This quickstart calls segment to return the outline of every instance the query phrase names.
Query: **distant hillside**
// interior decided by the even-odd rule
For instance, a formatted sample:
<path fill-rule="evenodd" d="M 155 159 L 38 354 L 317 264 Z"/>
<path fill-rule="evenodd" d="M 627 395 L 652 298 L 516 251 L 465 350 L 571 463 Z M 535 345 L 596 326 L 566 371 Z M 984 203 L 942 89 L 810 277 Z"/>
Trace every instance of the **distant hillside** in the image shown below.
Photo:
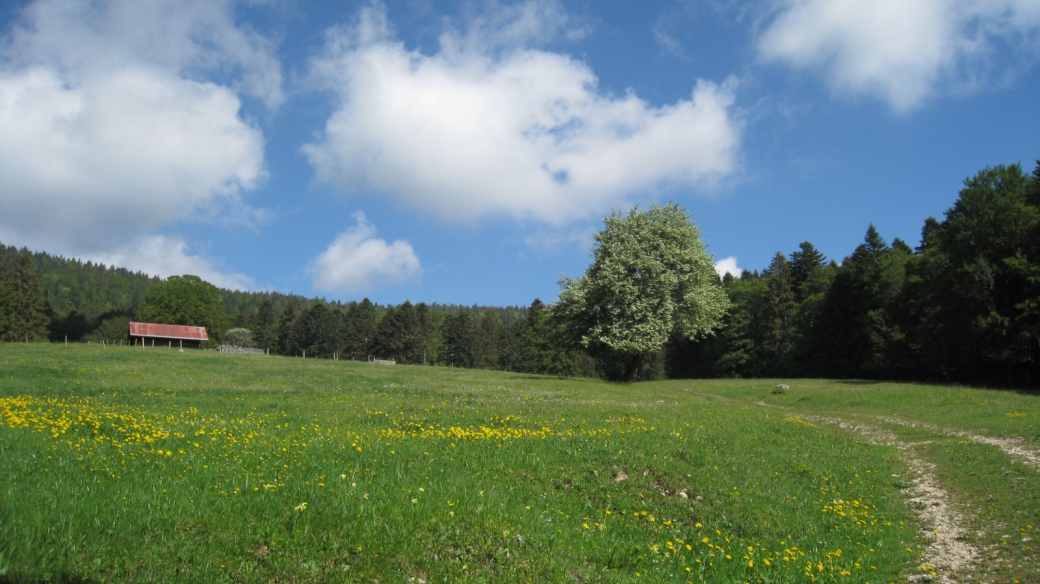
<path fill-rule="evenodd" d="M 92 321 L 106 314 L 118 313 L 131 314 L 140 306 L 148 287 L 164 279 L 124 268 L 50 255 L 46 252 L 31 252 L 45 297 L 56 316 L 60 317 L 76 310 Z M 248 323 L 264 300 L 271 299 L 275 314 L 279 314 L 292 298 L 300 298 L 307 308 L 321 302 L 339 308 L 350 306 L 351 302 L 346 303 L 277 292 L 247 292 L 221 289 L 223 305 L 234 326 L 243 326 Z M 525 316 L 526 309 L 519 307 L 464 306 L 433 303 L 428 306 L 432 311 L 446 313 L 464 312 L 476 317 L 490 309 L 505 326 Z M 0 262 L 8 269 L 12 268 L 22 250 L 0 243 Z M 377 313 L 381 316 L 387 307 L 377 305 Z"/>
<path fill-rule="evenodd" d="M 160 278 L 121 268 L 50 255 L 45 252 L 31 252 L 45 297 L 53 311 L 58 314 L 64 314 L 76 309 L 89 319 L 93 319 L 107 312 L 134 309 L 142 302 L 146 289 L 152 284 L 160 282 Z M 0 260 L 7 269 L 13 268 L 21 250 L 13 246 L 6 246 L 0 243 Z"/>

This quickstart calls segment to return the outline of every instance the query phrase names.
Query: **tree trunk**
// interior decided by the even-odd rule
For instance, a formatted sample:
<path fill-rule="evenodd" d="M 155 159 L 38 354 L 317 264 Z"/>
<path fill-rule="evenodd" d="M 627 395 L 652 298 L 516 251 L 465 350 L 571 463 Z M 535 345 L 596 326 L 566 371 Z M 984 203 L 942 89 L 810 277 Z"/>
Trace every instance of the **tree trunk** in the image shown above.
<path fill-rule="evenodd" d="M 642 364 L 643 360 L 643 355 L 637 355 L 630 358 L 626 366 L 626 369 L 623 378 L 623 382 L 630 383 L 634 380 L 635 375 Z"/>

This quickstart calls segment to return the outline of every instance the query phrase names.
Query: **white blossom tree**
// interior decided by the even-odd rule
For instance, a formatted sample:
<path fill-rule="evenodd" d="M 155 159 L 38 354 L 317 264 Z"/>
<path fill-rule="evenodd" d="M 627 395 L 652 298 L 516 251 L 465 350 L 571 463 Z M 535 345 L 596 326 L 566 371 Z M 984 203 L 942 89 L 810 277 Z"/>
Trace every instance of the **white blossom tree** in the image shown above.
<path fill-rule="evenodd" d="M 562 292 L 552 311 L 563 325 L 565 337 L 573 344 L 581 346 L 593 355 L 618 359 L 624 363 L 624 381 L 631 381 L 646 358 L 659 351 L 672 334 L 692 338 L 709 333 L 720 323 L 729 302 L 714 268 L 714 264 L 686 210 L 677 205 L 655 206 L 645 212 L 635 208 L 625 215 L 616 210 L 604 219 L 605 228 L 594 236 L 593 263 L 582 277 L 575 279 L 565 276 L 560 281 Z"/>

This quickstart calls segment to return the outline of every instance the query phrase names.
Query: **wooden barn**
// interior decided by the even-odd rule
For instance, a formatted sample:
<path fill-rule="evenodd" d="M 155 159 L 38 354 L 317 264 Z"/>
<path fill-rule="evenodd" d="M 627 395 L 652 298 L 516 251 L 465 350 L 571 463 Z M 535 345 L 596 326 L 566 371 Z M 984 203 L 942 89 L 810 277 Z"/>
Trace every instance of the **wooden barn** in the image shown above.
<path fill-rule="evenodd" d="M 205 327 L 148 323 L 131 322 L 129 326 L 129 342 L 131 346 L 177 348 L 201 348 L 202 343 L 208 340 L 208 335 Z"/>

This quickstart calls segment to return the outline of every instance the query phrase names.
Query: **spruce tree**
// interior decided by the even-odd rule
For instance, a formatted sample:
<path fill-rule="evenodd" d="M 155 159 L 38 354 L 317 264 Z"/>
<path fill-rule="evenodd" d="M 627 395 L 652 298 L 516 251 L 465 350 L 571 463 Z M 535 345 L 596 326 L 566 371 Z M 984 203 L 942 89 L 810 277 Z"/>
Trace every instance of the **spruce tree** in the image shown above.
<path fill-rule="evenodd" d="M 377 358 L 392 359 L 402 363 L 413 364 L 421 363 L 425 344 L 425 332 L 421 323 L 418 310 L 409 300 L 396 307 L 390 307 L 378 324 L 373 345 L 373 353 Z"/>
<path fill-rule="evenodd" d="M 823 267 L 826 262 L 825 256 L 816 249 L 808 240 L 799 244 L 799 250 L 792 253 L 790 257 L 791 273 L 796 302 L 800 303 L 808 295 L 804 289 L 805 284 L 816 270 Z"/>
<path fill-rule="evenodd" d="M 270 349 L 273 341 L 273 328 L 275 324 L 275 320 L 273 304 L 269 297 L 264 299 L 257 311 L 253 324 L 253 335 L 254 341 L 257 347 L 265 351 Z"/>
<path fill-rule="evenodd" d="M 873 223 L 870 223 L 864 239 L 864 249 L 872 256 L 876 259 L 890 248 L 880 235 Z"/>
<path fill-rule="evenodd" d="M 367 360 L 371 355 L 371 348 L 376 336 L 377 320 L 376 307 L 368 298 L 364 298 L 361 302 L 354 304 L 348 308 L 346 315 L 346 326 L 344 346 L 345 353 L 351 358 L 357 360 Z"/>
<path fill-rule="evenodd" d="M 519 319 L 504 328 L 500 347 L 499 360 L 499 368 L 506 371 L 516 371 L 520 370 L 523 353 L 524 336 L 526 332 L 528 323 L 526 319 Z"/>
<path fill-rule="evenodd" d="M 483 314 L 477 327 L 476 358 L 476 367 L 488 369 L 498 369 L 503 329 L 500 322 L 490 310 L 486 310 Z"/>
<path fill-rule="evenodd" d="M 42 341 L 47 339 L 47 328 L 49 323 L 48 308 L 39 283 L 32 257 L 26 250 L 19 255 L 17 265 L 12 271 L 0 272 L 0 340 L 8 341 L 27 342 Z"/>
<path fill-rule="evenodd" d="M 302 348 L 299 341 L 302 331 L 297 328 L 304 310 L 301 300 L 297 297 L 293 297 L 282 312 L 278 320 L 277 326 L 276 349 L 279 354 L 286 355 L 301 355 Z"/>
<path fill-rule="evenodd" d="M 528 310 L 525 329 L 523 334 L 520 364 L 520 370 L 528 373 L 551 374 L 561 373 L 566 357 L 564 348 L 558 341 L 556 328 L 547 308 L 541 300 L 536 297 Z"/>
<path fill-rule="evenodd" d="M 475 328 L 473 321 L 467 313 L 461 311 L 449 316 L 445 319 L 443 336 L 444 340 L 444 359 L 449 366 L 462 367 L 472 367 L 474 362 Z"/>
<path fill-rule="evenodd" d="M 766 307 L 766 325 L 764 343 L 764 349 L 770 357 L 771 373 L 780 373 L 785 370 L 792 347 L 794 333 L 796 304 L 791 264 L 782 253 L 777 252 L 771 264 L 764 274 L 768 285 L 769 292 Z"/>

